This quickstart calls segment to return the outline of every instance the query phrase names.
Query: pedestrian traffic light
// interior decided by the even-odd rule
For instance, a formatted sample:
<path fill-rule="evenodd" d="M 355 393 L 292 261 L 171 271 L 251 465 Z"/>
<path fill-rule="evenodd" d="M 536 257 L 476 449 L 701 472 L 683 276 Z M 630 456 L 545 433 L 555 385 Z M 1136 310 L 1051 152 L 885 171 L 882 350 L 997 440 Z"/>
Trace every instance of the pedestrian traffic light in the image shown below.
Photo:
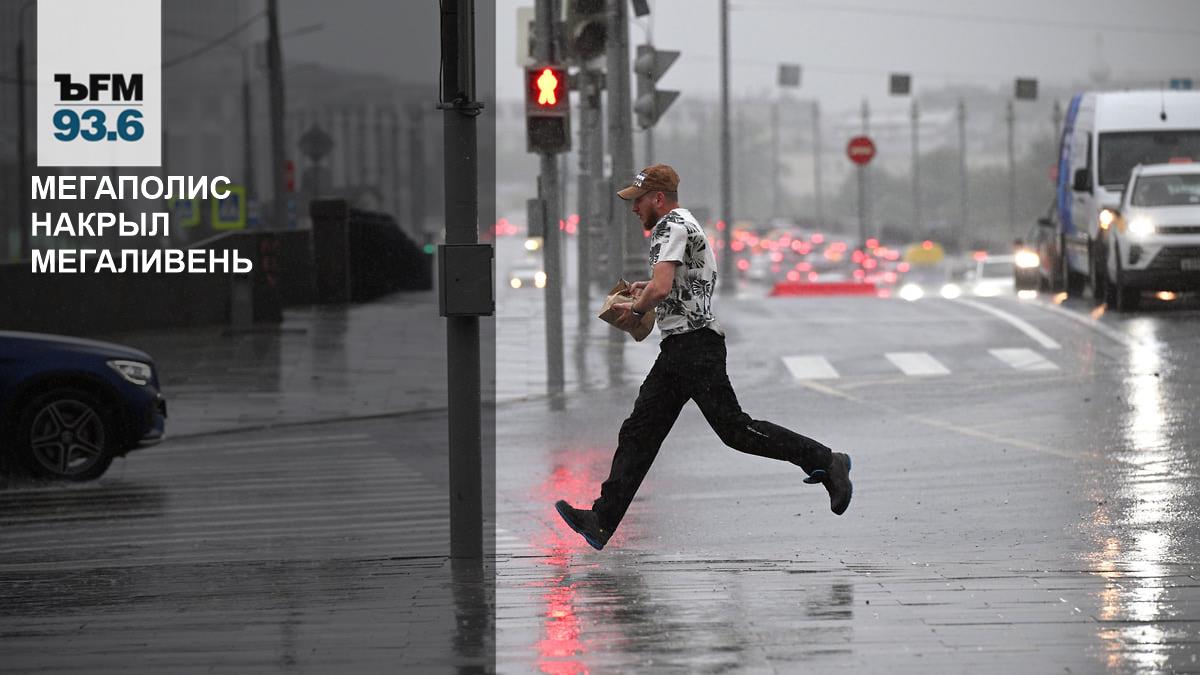
<path fill-rule="evenodd" d="M 527 152 L 543 154 L 556 154 L 570 150 L 570 125 L 569 92 L 566 68 L 558 65 L 541 65 L 526 68 L 525 78 L 526 92 Z"/>
<path fill-rule="evenodd" d="M 653 127 L 665 111 L 679 95 L 679 91 L 669 90 L 656 90 L 656 83 L 681 54 L 677 51 L 668 51 L 656 50 L 652 45 L 639 45 L 634 63 L 634 70 L 637 77 L 637 97 L 633 106 L 639 128 L 646 129 Z"/>
<path fill-rule="evenodd" d="M 570 56 L 580 62 L 592 59 L 604 53 L 606 45 L 607 29 L 606 0 L 568 0 L 566 25 L 567 31 L 567 47 Z"/>

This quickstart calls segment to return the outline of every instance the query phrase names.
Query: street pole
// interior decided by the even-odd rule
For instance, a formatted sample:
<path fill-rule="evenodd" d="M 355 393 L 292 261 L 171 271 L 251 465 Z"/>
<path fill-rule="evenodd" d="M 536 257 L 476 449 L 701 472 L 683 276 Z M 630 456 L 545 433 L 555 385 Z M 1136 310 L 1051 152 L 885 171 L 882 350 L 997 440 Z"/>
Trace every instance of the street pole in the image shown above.
<path fill-rule="evenodd" d="M 1013 102 L 1010 98 L 1007 104 L 1006 120 L 1007 124 L 1008 178 L 1008 215 L 1009 227 L 1008 234 L 1013 234 L 1016 230 L 1016 176 L 1014 130 L 1015 124 L 1015 111 Z"/>
<path fill-rule="evenodd" d="M 821 155 L 820 111 L 819 102 L 814 99 L 812 113 L 813 152 L 814 176 L 814 192 L 816 223 L 816 227 L 822 227 L 824 219 L 822 193 Z"/>
<path fill-rule="evenodd" d="M 731 244 L 733 225 L 733 196 L 732 196 L 730 115 L 729 96 L 729 57 L 730 53 L 729 36 L 729 7 L 728 0 L 720 0 L 720 46 L 721 116 L 720 147 L 721 203 L 719 220 L 724 222 L 724 229 L 722 233 L 722 253 L 720 261 L 720 278 L 726 282 L 720 285 L 723 296 L 732 298 L 737 296 L 737 285 L 733 270 L 733 261 Z"/>
<path fill-rule="evenodd" d="M 258 197 L 254 190 L 254 172 L 252 116 L 252 93 L 247 54 L 242 52 L 242 89 L 243 143 L 243 180 L 247 199 Z"/>
<path fill-rule="evenodd" d="M 478 243 L 478 168 L 476 119 L 479 109 L 475 97 L 474 34 L 474 0 L 441 0 L 442 81 L 444 120 L 445 241 L 447 245 Z M 456 558 L 483 558 L 481 366 L 479 317 L 473 316 L 448 316 L 447 321 L 447 350 L 450 514 L 451 532 L 451 557 Z"/>
<path fill-rule="evenodd" d="M 860 245 L 864 245 L 867 238 L 867 212 L 868 208 L 867 199 L 867 171 L 866 164 L 859 164 L 857 168 L 858 176 L 859 239 Z M 869 135 L 869 104 L 865 98 L 861 105 L 862 129 L 863 135 Z"/>
<path fill-rule="evenodd" d="M 957 115 L 959 143 L 959 175 L 960 219 L 957 242 L 959 250 L 963 248 L 968 230 L 968 187 L 967 156 L 966 109 L 964 99 L 959 99 L 957 109 Z"/>
<path fill-rule="evenodd" d="M 1059 136 L 1061 128 L 1063 114 L 1061 104 L 1059 100 L 1055 99 L 1053 103 L 1052 112 L 1052 122 L 1053 126 L 1052 133 L 1052 137 L 1056 143 L 1059 141 Z"/>
<path fill-rule="evenodd" d="M 780 141 L 779 98 L 778 93 L 772 102 L 771 111 L 771 140 L 772 194 L 772 216 L 777 218 L 780 214 L 780 182 L 779 178 L 780 168 L 780 156 L 779 149 Z"/>
<path fill-rule="evenodd" d="M 633 178 L 632 119 L 628 41 L 627 0 L 608 0 L 607 8 L 608 16 L 606 56 L 608 142 L 611 161 L 611 187 L 627 185 Z M 609 206 L 610 219 L 607 225 L 609 238 L 608 269 L 609 278 L 604 285 L 614 283 L 620 275 L 631 281 L 646 277 L 645 264 L 627 265 L 626 252 L 637 256 L 636 263 L 642 263 L 643 242 L 640 229 L 632 228 L 630 206 L 616 195 L 615 190 L 609 189 L 605 197 Z M 609 372 L 619 372 L 623 361 L 624 333 L 612 327 L 609 331 Z M 637 236 L 636 242 L 630 239 L 630 235 Z"/>
<path fill-rule="evenodd" d="M 562 212 L 560 196 L 558 159 L 555 154 L 541 153 L 540 160 L 539 196 L 546 203 L 543 246 L 543 265 L 546 278 L 544 291 L 545 314 L 545 330 L 547 350 L 547 390 L 552 411 L 565 409 L 563 343 L 561 237 L 559 226 Z M 552 63 L 555 56 L 552 42 L 554 29 L 553 0 L 535 0 L 535 24 L 537 53 L 534 58 L 541 64 Z"/>
<path fill-rule="evenodd" d="M 273 178 L 273 221 L 276 229 L 287 229 L 286 183 L 286 162 L 284 124 L 285 94 L 284 90 L 282 58 L 278 16 L 278 0 L 267 0 L 268 32 L 267 54 L 270 100 L 272 156 L 271 174 Z"/>
<path fill-rule="evenodd" d="M 577 198 L 579 221 L 577 232 L 577 286 L 578 324 L 580 329 L 585 329 L 590 325 L 591 315 L 590 303 L 591 263 L 589 254 L 593 225 L 598 224 L 595 205 L 599 196 L 594 186 L 602 171 L 602 160 L 599 134 L 601 130 L 600 89 L 601 74 L 596 71 L 580 68 L 580 117 L 577 190 Z"/>
<path fill-rule="evenodd" d="M 919 136 L 919 110 L 917 101 L 914 96 L 911 105 L 911 134 L 912 156 L 912 179 L 913 219 L 914 229 L 918 232 L 923 231 L 922 222 L 920 185 Z"/>
<path fill-rule="evenodd" d="M 32 189 L 29 178 L 26 111 L 26 90 L 24 54 L 25 49 L 24 36 L 25 14 L 27 10 L 35 5 L 34 0 L 27 0 L 18 11 L 16 62 L 17 74 L 17 124 L 18 156 L 16 181 L 17 185 L 17 248 L 15 252 L 8 250 L 11 240 L 8 230 L 4 227 L 1 252 L 14 259 L 22 259 L 30 245 L 31 220 L 29 214 L 29 196 Z"/>

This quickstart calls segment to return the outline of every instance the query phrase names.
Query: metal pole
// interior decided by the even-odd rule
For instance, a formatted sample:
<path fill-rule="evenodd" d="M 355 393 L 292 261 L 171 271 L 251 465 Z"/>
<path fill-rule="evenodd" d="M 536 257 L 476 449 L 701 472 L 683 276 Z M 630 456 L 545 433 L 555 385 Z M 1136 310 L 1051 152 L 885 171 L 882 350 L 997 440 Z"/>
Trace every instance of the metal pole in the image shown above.
<path fill-rule="evenodd" d="M 959 143 L 959 174 L 960 186 L 959 190 L 960 204 L 960 220 L 957 241 L 958 247 L 961 251 L 964 246 L 967 234 L 969 230 L 968 191 L 967 153 L 966 114 L 965 101 L 961 98 L 958 103 L 957 112 Z"/>
<path fill-rule="evenodd" d="M 243 170 L 244 176 L 243 180 L 245 187 L 247 199 L 258 197 L 253 189 L 255 184 L 254 175 L 254 159 L 253 154 L 254 136 L 252 126 L 252 93 L 247 54 L 242 52 L 242 99 L 243 131 Z"/>
<path fill-rule="evenodd" d="M 815 208 L 817 227 L 822 227 L 824 219 L 822 193 L 821 155 L 820 111 L 819 102 L 814 99 L 812 112 L 813 138 L 814 188 Z"/>
<path fill-rule="evenodd" d="M 644 244 L 639 227 L 634 229 L 629 205 L 618 197 L 612 187 L 626 185 L 633 177 L 632 136 L 632 120 L 628 42 L 627 0 L 608 0 L 607 9 L 608 15 L 606 61 L 607 117 L 609 152 L 611 160 L 611 183 L 605 196 L 605 203 L 609 204 L 607 225 L 609 238 L 607 270 L 609 277 L 603 285 L 608 286 L 627 273 L 626 255 L 629 251 L 638 258 L 630 275 L 639 278 L 646 276 L 642 255 Z M 623 366 L 624 333 L 612 327 L 609 331 L 608 355 L 610 374 L 621 373 Z M 638 238 L 631 247 L 626 231 Z"/>
<path fill-rule="evenodd" d="M 442 78 L 444 119 L 445 239 L 447 244 L 474 244 L 478 242 L 478 206 L 476 113 L 475 104 L 473 0 L 441 0 Z M 479 318 L 447 316 L 447 348 L 450 516 L 451 528 L 451 556 L 457 558 L 481 558 L 483 553 L 481 373 Z"/>
<path fill-rule="evenodd" d="M 732 158 L 730 127 L 729 82 L 729 7 L 728 0 L 720 0 L 720 47 L 721 115 L 720 148 L 721 202 L 719 219 L 724 222 L 720 263 L 720 278 L 726 282 L 720 285 L 722 295 L 728 297 L 737 297 L 737 286 L 733 270 L 733 261 L 731 245 L 733 222 L 733 206 L 731 166 Z"/>
<path fill-rule="evenodd" d="M 1009 234 L 1016 232 L 1016 177 L 1014 131 L 1015 121 L 1015 111 L 1013 102 L 1010 98 L 1007 104 L 1006 120 L 1007 124 L 1008 140 L 1008 207 Z"/>
<path fill-rule="evenodd" d="M 593 187 L 602 169 L 601 147 L 597 137 L 600 130 L 600 73 L 582 68 L 580 72 L 580 117 L 577 190 L 577 199 L 579 219 L 577 233 L 577 284 L 578 324 L 581 330 L 589 327 L 591 319 L 590 296 L 590 258 L 589 251 L 592 226 L 599 220 L 593 220 L 597 195 Z"/>
<path fill-rule="evenodd" d="M 858 174 L 859 218 L 859 237 L 860 245 L 865 243 L 867 236 L 868 201 L 867 188 L 867 169 L 865 164 L 859 164 L 857 170 Z M 869 104 L 865 98 L 861 105 L 862 131 L 863 135 L 869 135 Z"/>
<path fill-rule="evenodd" d="M 913 210 L 913 223 L 915 230 L 919 232 L 923 231 L 921 205 L 920 182 L 919 127 L 919 110 L 917 101 L 914 97 L 911 104 L 911 134 L 912 156 L 912 188 Z"/>
<path fill-rule="evenodd" d="M 16 191 L 18 210 L 16 224 L 18 232 L 16 252 L 8 251 L 11 239 L 6 229 L 2 242 L 6 253 L 12 258 L 21 259 L 28 248 L 31 224 L 28 214 L 28 201 L 31 188 L 28 178 L 27 156 L 26 111 L 24 52 L 24 38 L 19 36 L 17 46 L 17 136 L 18 144 L 17 187 Z M 19 23 L 18 30 L 22 28 Z"/>
<path fill-rule="evenodd" d="M 267 51 L 270 103 L 272 158 L 271 174 L 273 178 L 273 221 L 276 229 L 287 229 L 286 187 L 286 162 L 284 121 L 285 99 L 281 45 L 278 16 L 278 0 L 268 0 L 268 36 Z"/>
<path fill-rule="evenodd" d="M 779 177 L 780 169 L 780 154 L 779 150 L 780 140 L 779 99 L 777 94 L 771 105 L 771 132 L 772 202 L 772 217 L 780 216 L 780 181 Z"/>
<path fill-rule="evenodd" d="M 631 65 L 629 55 L 629 25 L 628 14 L 629 2 L 625 0 L 610 0 L 610 10 L 609 41 L 620 45 L 616 51 L 610 49 L 607 55 L 608 61 L 609 93 L 613 175 L 616 183 L 622 186 L 627 185 L 634 175 L 633 131 L 631 89 Z M 622 276 L 631 281 L 648 276 L 646 243 L 640 226 L 632 226 L 632 213 L 629 205 L 614 194 L 611 198 L 618 206 L 614 213 L 619 215 L 616 226 L 623 240 L 623 253 Z M 618 25 L 613 25 L 612 20 L 620 21 Z M 617 333 L 624 340 L 623 333 Z"/>
<path fill-rule="evenodd" d="M 544 152 L 540 157 L 540 197 L 546 203 L 543 248 L 543 265 L 547 280 L 544 290 L 546 343 L 547 349 L 547 388 L 551 410 L 561 410 L 565 407 L 564 394 L 563 328 L 562 307 L 562 282 L 561 249 L 559 223 L 562 212 L 560 196 L 558 156 Z M 535 0 L 536 60 L 540 63 L 551 63 L 555 58 L 552 42 L 554 26 L 553 0 Z"/>

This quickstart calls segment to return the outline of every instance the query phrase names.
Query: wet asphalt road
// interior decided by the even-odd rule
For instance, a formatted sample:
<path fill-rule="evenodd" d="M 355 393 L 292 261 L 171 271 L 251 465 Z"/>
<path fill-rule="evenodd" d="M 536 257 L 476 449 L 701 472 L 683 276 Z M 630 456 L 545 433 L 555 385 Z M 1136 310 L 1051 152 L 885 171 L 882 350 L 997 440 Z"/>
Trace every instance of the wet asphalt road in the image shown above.
<path fill-rule="evenodd" d="M 604 552 L 594 552 L 557 520 L 550 505 L 559 496 L 584 505 L 594 498 L 608 468 L 617 428 L 633 403 L 633 388 L 578 395 L 556 425 L 528 426 L 545 406 L 531 402 L 502 416 L 498 433 L 513 460 L 498 465 L 498 523 L 532 543 L 499 563 L 497 655 L 502 671 L 603 672 L 618 670 L 794 672 L 798 668 L 855 672 L 1187 672 L 1200 671 L 1200 506 L 1197 397 L 1200 392 L 1200 312 L 1195 305 L 1161 305 L 1131 316 L 1100 315 L 1087 303 L 1004 299 L 899 301 L 856 298 L 746 299 L 718 310 L 729 330 L 730 375 L 746 410 L 853 453 L 856 497 L 846 516 L 834 517 L 822 490 L 801 485 L 799 470 L 725 449 L 693 407 L 685 408 L 619 531 Z M 654 345 L 628 348 L 626 363 L 649 363 Z"/>
<path fill-rule="evenodd" d="M 1197 398 L 1200 376 L 1200 307 L 1181 304 L 1095 320 L 1084 302 L 904 301 L 857 298 L 773 299 L 752 296 L 717 306 L 729 334 L 730 375 L 746 410 L 854 455 L 855 500 L 846 516 L 832 516 L 823 489 L 801 484 L 799 470 L 725 449 L 693 407 L 686 408 L 617 535 L 604 552 L 594 552 L 557 520 L 551 504 L 560 497 L 587 504 L 606 473 L 616 432 L 656 351 L 655 341 L 626 345 L 617 371 L 609 369 L 606 335 L 596 321 L 579 334 L 568 302 L 567 411 L 550 412 L 543 394 L 544 344 L 538 294 L 503 290 L 498 321 L 495 598 L 480 580 L 488 570 L 447 561 L 445 418 L 437 412 L 183 438 L 119 461 L 101 482 L 76 486 L 16 485 L 0 493 L 0 670 L 16 672 L 321 672 L 470 671 L 485 666 L 493 638 L 487 615 L 494 606 L 496 665 L 501 672 L 936 672 L 1200 672 L 1200 507 Z M 371 366 L 339 380 L 295 378 L 280 386 L 279 399 L 319 400 L 321 416 L 361 411 L 353 390 L 384 391 L 416 361 L 399 342 L 394 358 L 374 340 Z M 241 425 L 272 408 L 238 410 L 236 392 L 252 374 L 252 349 L 231 370 L 232 384 L 210 379 L 185 397 Z M 365 306 L 346 319 L 379 326 Z M 428 396 L 405 384 L 407 399 L 428 407 Z M 280 336 L 302 353 L 303 339 Z M 302 363 L 323 363 L 314 350 Z"/>

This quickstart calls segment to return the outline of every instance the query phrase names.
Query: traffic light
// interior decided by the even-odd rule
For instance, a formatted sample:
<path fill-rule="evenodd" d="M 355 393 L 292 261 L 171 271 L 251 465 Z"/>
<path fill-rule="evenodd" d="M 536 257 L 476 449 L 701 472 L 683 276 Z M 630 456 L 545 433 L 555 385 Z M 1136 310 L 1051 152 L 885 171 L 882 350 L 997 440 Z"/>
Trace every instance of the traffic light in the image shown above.
<path fill-rule="evenodd" d="M 567 50 L 571 57 L 581 62 L 590 60 L 604 53 L 606 45 L 607 27 L 606 4 L 605 0 L 568 0 L 566 25 L 567 31 Z"/>
<path fill-rule="evenodd" d="M 556 65 L 543 65 L 525 68 L 526 93 L 527 151 L 540 154 L 556 154 L 570 150 L 570 123 L 569 92 L 566 68 Z"/>
<path fill-rule="evenodd" d="M 679 56 L 681 52 L 656 50 L 652 45 L 639 45 L 634 63 L 634 70 L 637 77 L 637 97 L 633 105 L 639 127 L 645 129 L 652 127 L 679 95 L 679 91 L 669 90 L 656 90 L 656 83 Z"/>

